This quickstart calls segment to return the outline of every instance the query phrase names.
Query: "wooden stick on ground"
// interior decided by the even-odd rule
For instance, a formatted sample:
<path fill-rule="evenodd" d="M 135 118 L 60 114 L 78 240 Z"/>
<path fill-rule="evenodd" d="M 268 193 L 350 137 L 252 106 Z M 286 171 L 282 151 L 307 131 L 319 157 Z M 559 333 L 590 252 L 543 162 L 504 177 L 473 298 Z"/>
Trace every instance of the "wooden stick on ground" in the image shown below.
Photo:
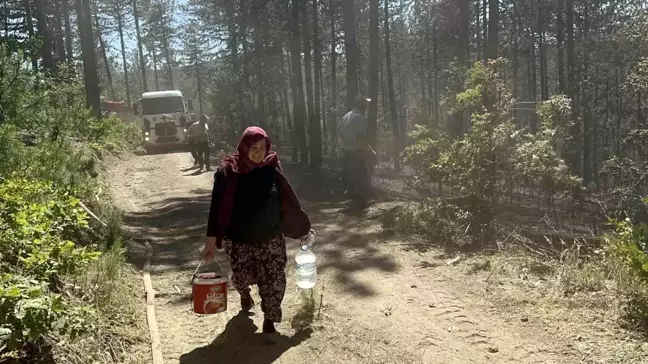
<path fill-rule="evenodd" d="M 163 364 L 163 356 L 160 348 L 161 346 L 155 311 L 155 292 L 154 292 L 150 275 L 150 267 L 153 253 L 150 241 L 146 241 L 145 245 L 147 254 L 143 272 L 143 277 L 146 295 L 147 320 L 149 328 L 151 342 L 152 356 L 152 364 Z"/>

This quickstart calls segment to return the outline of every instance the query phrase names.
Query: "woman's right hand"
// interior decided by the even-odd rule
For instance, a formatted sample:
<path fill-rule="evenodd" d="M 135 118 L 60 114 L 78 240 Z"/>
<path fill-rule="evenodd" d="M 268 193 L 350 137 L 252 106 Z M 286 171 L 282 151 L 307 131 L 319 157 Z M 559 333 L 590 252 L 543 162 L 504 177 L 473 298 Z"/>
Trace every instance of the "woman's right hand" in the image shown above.
<path fill-rule="evenodd" d="M 214 255 L 216 248 L 217 237 L 206 237 L 205 240 L 205 244 L 202 253 L 202 257 L 205 262 L 209 262 L 210 261 L 214 258 Z"/>

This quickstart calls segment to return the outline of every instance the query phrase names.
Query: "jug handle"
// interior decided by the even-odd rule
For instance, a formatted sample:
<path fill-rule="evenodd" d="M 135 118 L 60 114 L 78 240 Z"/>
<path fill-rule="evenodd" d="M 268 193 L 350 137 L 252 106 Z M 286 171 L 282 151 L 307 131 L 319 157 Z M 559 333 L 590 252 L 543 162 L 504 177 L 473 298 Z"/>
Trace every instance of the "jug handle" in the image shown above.
<path fill-rule="evenodd" d="M 309 247 L 308 241 L 311 237 L 316 235 L 316 233 L 312 228 L 305 236 L 299 239 L 300 248 L 306 245 Z"/>

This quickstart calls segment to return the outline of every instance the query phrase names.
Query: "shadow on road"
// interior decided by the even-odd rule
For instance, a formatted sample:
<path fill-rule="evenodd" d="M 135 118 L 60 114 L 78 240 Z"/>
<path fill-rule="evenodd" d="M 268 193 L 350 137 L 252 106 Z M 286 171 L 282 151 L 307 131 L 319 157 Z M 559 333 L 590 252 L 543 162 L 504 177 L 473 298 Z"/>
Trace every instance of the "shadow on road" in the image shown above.
<path fill-rule="evenodd" d="M 392 256 L 381 254 L 376 245 L 386 240 L 382 231 L 359 231 L 358 218 L 345 201 L 344 193 L 335 188 L 340 183 L 334 175 L 325 171 L 315 173 L 295 165 L 285 165 L 285 172 L 294 187 L 318 234 L 315 251 L 322 259 L 318 268 L 323 273 L 331 269 L 334 278 L 345 290 L 359 296 L 372 296 L 374 292 L 369 285 L 356 279 L 354 273 L 367 270 L 375 270 L 392 273 L 397 272 L 399 267 Z M 178 198 L 170 198 L 148 205 L 146 211 L 127 214 L 124 219 L 126 225 L 138 232 L 142 238 L 151 240 L 155 251 L 153 262 L 156 274 L 166 271 L 188 270 L 195 266 L 203 242 L 211 199 L 211 186 L 207 184 L 204 188 L 188 191 L 185 196 Z M 130 261 L 140 267 L 143 262 L 144 248 L 133 245 L 129 251 Z M 289 249 L 297 248 L 289 242 Z"/>
<path fill-rule="evenodd" d="M 241 312 L 230 320 L 223 331 L 210 345 L 192 350 L 180 357 L 180 364 L 212 364 L 229 363 L 252 364 L 269 364 L 274 362 L 290 349 L 299 345 L 310 337 L 312 333 L 310 329 L 299 332 L 291 337 L 279 334 L 273 338 L 274 344 L 269 344 L 263 334 L 257 332 L 258 328 L 246 314 Z"/>

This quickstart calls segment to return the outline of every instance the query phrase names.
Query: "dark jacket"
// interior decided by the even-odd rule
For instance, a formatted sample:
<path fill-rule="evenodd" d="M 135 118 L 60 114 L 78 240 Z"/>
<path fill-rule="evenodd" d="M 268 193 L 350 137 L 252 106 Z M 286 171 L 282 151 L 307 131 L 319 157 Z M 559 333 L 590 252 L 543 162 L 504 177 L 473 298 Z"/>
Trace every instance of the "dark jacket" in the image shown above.
<path fill-rule="evenodd" d="M 255 244 L 266 241 L 283 234 L 293 238 L 298 238 L 306 234 L 310 228 L 310 221 L 301 207 L 289 184 L 281 172 L 271 166 L 265 166 L 246 174 L 240 174 L 220 168 L 216 174 L 208 223 L 207 236 L 218 236 L 218 216 L 219 208 L 228 184 L 232 182 L 236 184 L 231 214 L 224 231 L 224 238 L 240 244 Z"/>

